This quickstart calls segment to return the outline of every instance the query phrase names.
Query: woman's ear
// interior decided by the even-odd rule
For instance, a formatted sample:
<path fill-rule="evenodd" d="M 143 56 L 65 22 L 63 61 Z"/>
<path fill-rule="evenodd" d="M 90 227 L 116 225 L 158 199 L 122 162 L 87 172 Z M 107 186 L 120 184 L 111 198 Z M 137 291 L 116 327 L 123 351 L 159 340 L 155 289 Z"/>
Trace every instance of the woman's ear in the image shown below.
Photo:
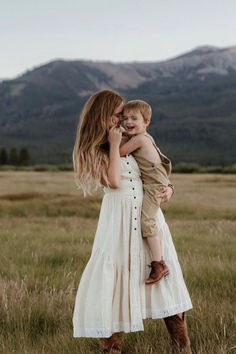
<path fill-rule="evenodd" d="M 116 124 L 115 123 L 115 122 L 113 117 L 111 117 L 109 123 L 109 129 Z"/>

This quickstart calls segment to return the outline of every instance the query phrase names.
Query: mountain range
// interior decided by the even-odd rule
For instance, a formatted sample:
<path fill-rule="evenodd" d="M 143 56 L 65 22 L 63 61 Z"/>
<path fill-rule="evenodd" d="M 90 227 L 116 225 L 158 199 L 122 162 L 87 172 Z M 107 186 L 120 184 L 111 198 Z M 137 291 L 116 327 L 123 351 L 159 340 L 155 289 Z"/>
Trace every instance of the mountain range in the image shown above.
<path fill-rule="evenodd" d="M 236 47 L 220 48 L 209 46 L 202 46 L 169 60 L 153 62 L 116 63 L 79 60 L 56 60 L 32 69 L 13 79 L 0 81 L 0 147 L 11 148 L 27 147 L 31 156 L 33 164 L 40 163 L 50 163 L 71 162 L 71 157 L 79 115 L 83 105 L 90 95 L 98 90 L 108 88 L 119 91 L 126 100 L 137 99 L 144 99 L 152 106 L 153 114 L 149 131 L 155 139 L 162 152 L 170 158 L 173 164 L 180 162 L 195 162 L 205 165 L 227 165 L 235 162 L 236 130 Z"/>

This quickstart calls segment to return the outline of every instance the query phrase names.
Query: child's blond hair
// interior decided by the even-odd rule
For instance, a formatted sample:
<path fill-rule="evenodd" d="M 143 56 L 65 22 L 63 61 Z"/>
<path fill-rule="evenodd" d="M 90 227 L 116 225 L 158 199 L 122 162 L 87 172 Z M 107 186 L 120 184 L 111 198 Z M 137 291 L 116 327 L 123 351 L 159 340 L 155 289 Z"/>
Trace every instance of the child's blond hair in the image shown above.
<path fill-rule="evenodd" d="M 151 106 L 146 102 L 142 100 L 130 100 L 132 101 L 128 101 L 124 106 L 123 112 L 130 110 L 139 111 L 142 115 L 145 122 L 146 123 L 150 122 L 151 118 L 152 112 Z"/>

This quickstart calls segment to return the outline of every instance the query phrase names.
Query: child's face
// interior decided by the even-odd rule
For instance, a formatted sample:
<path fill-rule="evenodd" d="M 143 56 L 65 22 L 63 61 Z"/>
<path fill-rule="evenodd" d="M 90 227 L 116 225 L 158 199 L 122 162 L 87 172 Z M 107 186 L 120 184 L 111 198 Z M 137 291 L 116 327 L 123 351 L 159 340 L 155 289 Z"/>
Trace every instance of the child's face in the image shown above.
<path fill-rule="evenodd" d="M 142 115 L 140 111 L 124 110 L 123 122 L 124 126 L 125 129 L 128 134 L 129 135 L 133 135 L 140 134 L 145 132 L 148 125 L 148 122 L 145 122 Z"/>

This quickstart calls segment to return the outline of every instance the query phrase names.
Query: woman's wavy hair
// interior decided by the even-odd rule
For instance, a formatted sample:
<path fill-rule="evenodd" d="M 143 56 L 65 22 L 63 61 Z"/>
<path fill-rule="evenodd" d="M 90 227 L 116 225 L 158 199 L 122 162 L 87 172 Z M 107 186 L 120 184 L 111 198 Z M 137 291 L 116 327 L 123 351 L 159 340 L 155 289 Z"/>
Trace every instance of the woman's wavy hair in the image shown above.
<path fill-rule="evenodd" d="M 73 160 L 75 182 L 78 188 L 83 190 L 84 195 L 90 194 L 96 190 L 100 184 L 102 179 L 108 187 L 109 185 L 107 173 L 109 160 L 109 152 L 108 137 L 110 120 L 117 106 L 119 106 L 124 100 L 117 92 L 110 90 L 101 90 L 92 95 L 85 104 L 80 115 L 80 120 L 77 128 L 77 132 L 72 156 Z"/>

